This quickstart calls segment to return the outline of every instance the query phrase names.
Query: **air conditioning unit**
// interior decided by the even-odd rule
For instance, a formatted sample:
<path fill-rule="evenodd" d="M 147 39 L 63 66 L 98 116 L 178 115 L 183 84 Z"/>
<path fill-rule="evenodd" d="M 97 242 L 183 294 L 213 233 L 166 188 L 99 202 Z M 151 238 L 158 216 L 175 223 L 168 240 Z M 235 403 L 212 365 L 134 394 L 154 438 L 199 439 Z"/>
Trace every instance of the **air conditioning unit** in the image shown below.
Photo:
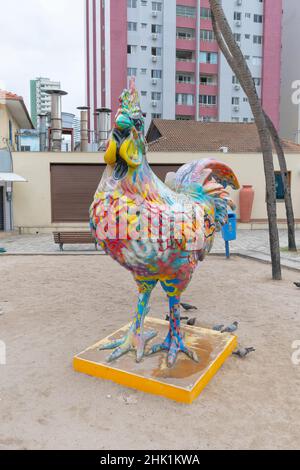
<path fill-rule="evenodd" d="M 152 62 L 157 62 L 157 56 L 152 56 Z"/>
<path fill-rule="evenodd" d="M 153 107 L 157 107 L 157 103 L 154 99 L 152 102 L 152 105 Z"/>
<path fill-rule="evenodd" d="M 239 105 L 234 105 L 233 109 L 234 109 L 235 112 L 238 112 L 240 108 Z"/>
<path fill-rule="evenodd" d="M 236 3 L 239 7 L 240 6 L 242 5 L 242 0 L 237 0 Z"/>
<path fill-rule="evenodd" d="M 156 18 L 157 16 L 157 11 L 152 11 L 152 17 Z"/>
<path fill-rule="evenodd" d="M 157 40 L 158 36 L 156 33 L 153 33 L 152 35 L 152 39 L 155 40 Z"/>
<path fill-rule="evenodd" d="M 239 84 L 235 84 L 234 89 L 237 91 L 241 90 L 239 89 L 241 88 Z"/>
<path fill-rule="evenodd" d="M 152 81 L 152 85 L 157 85 L 157 79 L 153 78 Z"/>
<path fill-rule="evenodd" d="M 236 20 L 238 21 L 235 21 L 235 26 L 240 27 L 241 27 L 241 23 L 242 24 L 240 20 Z"/>

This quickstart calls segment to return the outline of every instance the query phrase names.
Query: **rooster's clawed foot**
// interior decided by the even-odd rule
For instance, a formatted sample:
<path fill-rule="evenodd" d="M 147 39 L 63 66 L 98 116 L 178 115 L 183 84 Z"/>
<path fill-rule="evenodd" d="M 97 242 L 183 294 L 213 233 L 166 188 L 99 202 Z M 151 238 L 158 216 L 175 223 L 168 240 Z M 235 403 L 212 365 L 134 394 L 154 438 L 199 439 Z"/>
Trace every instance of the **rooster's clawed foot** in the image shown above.
<path fill-rule="evenodd" d="M 161 351 L 168 351 L 167 358 L 167 364 L 169 368 L 173 367 L 175 363 L 178 353 L 182 352 L 188 356 L 188 357 L 196 362 L 200 362 L 199 361 L 197 354 L 193 351 L 187 348 L 185 344 L 181 335 L 176 336 L 169 333 L 167 337 L 164 342 L 159 344 L 153 345 L 149 351 L 148 350 L 147 356 Z"/>
<path fill-rule="evenodd" d="M 138 334 L 131 331 L 129 333 L 120 339 L 104 345 L 99 348 L 99 350 L 108 350 L 115 349 L 107 358 L 107 362 L 111 362 L 117 359 L 130 351 L 135 350 L 136 352 L 136 361 L 140 362 L 144 356 L 145 346 L 147 342 L 154 338 L 158 334 L 154 331 L 149 331 L 142 334 Z"/>

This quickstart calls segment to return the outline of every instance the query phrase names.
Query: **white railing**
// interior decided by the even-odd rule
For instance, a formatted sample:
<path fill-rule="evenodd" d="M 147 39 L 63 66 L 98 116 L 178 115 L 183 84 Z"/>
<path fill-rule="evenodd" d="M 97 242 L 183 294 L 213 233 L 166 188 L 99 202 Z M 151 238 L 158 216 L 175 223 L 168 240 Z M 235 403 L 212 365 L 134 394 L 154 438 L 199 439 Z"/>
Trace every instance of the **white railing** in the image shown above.
<path fill-rule="evenodd" d="M 176 60 L 182 62 L 195 62 L 195 59 L 190 59 L 180 58 L 176 57 Z"/>
<path fill-rule="evenodd" d="M 195 40 L 195 36 L 193 37 L 183 37 L 177 34 L 176 35 L 176 39 L 183 40 L 191 40 L 189 41 Z"/>

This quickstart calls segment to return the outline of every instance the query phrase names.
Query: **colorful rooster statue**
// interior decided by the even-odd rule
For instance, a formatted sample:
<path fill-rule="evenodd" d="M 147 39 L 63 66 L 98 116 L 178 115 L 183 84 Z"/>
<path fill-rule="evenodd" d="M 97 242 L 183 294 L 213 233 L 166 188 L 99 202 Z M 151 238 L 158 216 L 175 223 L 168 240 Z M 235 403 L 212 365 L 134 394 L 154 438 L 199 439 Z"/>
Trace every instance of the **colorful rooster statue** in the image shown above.
<path fill-rule="evenodd" d="M 199 261 L 203 260 L 206 253 L 211 250 L 215 234 L 227 220 L 227 205 L 234 209 L 234 205 L 225 188 L 229 185 L 236 190 L 240 186 L 232 170 L 224 164 L 210 159 L 191 162 L 180 168 L 173 178 L 169 176 L 168 185 L 162 182 L 154 173 L 147 162 L 144 135 L 144 120 L 139 101 L 139 97 L 132 78 L 129 90 L 124 90 L 120 98 L 120 104 L 105 155 L 107 166 L 100 183 L 90 210 L 91 229 L 95 238 L 106 253 L 132 273 L 139 290 L 138 304 L 132 324 L 127 334 L 122 338 L 106 345 L 100 349 L 113 350 L 107 360 L 111 362 L 131 350 L 135 350 L 138 363 L 145 356 L 161 351 L 167 351 L 167 363 L 170 368 L 175 364 L 178 352 L 182 352 L 195 361 L 199 360 L 195 352 L 187 348 L 180 327 L 180 306 L 181 296 L 188 285 Z M 146 343 L 157 334 L 153 331 L 144 331 L 144 320 L 149 311 L 149 302 L 152 291 L 159 281 L 169 300 L 169 332 L 162 344 L 153 344 L 146 353 Z"/>

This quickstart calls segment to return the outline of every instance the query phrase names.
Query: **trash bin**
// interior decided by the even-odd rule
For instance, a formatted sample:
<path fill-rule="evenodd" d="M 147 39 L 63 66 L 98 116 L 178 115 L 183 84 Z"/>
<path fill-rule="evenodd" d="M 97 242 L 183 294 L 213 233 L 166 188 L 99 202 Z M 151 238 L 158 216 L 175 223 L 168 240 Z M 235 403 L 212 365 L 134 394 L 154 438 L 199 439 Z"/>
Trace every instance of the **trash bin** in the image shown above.
<path fill-rule="evenodd" d="M 228 212 L 228 223 L 223 226 L 222 229 L 222 236 L 225 242 L 226 257 L 229 258 L 230 256 L 229 242 L 237 239 L 237 217 L 235 213 L 233 212 Z"/>

